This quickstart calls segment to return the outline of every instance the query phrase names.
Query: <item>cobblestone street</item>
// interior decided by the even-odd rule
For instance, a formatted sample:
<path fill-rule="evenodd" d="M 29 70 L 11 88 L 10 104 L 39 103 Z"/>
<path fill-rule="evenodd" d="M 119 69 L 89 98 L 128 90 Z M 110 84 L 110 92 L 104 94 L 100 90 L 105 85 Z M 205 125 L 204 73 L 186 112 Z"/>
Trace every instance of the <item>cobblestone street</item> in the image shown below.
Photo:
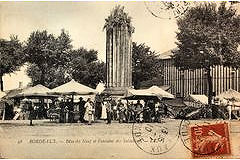
<path fill-rule="evenodd" d="M 116 121 L 109 125 L 105 124 L 103 121 L 99 121 L 91 125 L 76 123 L 71 124 L 67 123 L 63 124 L 51 122 L 48 120 L 37 120 L 33 121 L 34 126 L 29 126 L 29 121 L 22 120 L 14 121 L 2 121 L 0 124 L 0 135 L 1 142 L 0 149 L 2 158 L 164 158 L 175 158 L 173 157 L 184 158 L 191 157 L 191 153 L 183 145 L 179 137 L 174 147 L 166 153 L 157 155 L 153 155 L 146 153 L 137 147 L 133 140 L 132 133 L 132 123 L 126 124 L 120 124 Z M 239 138 L 240 126 L 238 121 L 231 121 L 231 131 L 235 138 Z M 172 126 L 176 126 L 180 124 L 180 120 L 166 120 L 164 125 Z M 234 151 L 240 148 L 238 147 L 234 147 Z M 155 123 L 152 125 L 160 125 Z M 236 143 L 233 140 L 232 143 Z M 171 126 L 169 130 L 171 130 Z"/>

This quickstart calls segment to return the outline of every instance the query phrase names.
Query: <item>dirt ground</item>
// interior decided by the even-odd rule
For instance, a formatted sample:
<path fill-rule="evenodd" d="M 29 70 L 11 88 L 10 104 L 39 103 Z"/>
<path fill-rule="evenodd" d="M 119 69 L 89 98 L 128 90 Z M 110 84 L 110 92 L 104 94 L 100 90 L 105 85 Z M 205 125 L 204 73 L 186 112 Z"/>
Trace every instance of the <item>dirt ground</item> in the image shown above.
<path fill-rule="evenodd" d="M 11 120 L 9 121 L 0 121 L 0 153 L 2 158 L 192 158 L 191 153 L 183 144 L 180 138 L 176 139 L 174 146 L 165 153 L 155 155 L 145 152 L 136 145 L 133 139 L 132 129 L 133 125 L 132 123 L 126 124 L 127 123 L 119 124 L 118 122 L 114 122 L 108 126 L 104 121 L 99 121 L 90 125 L 79 123 L 75 123 L 71 124 L 67 123 L 63 124 L 52 122 L 48 120 L 34 120 L 33 122 L 34 126 L 29 126 L 29 120 Z M 239 141 L 240 135 L 240 121 L 234 121 L 228 122 L 230 127 L 231 155 L 224 157 L 239 158 L 240 156 L 240 145 Z M 164 121 L 164 125 L 170 132 L 178 134 L 181 120 L 168 119 Z M 194 123 L 202 123 L 202 121 L 194 121 Z M 212 123 L 217 123 L 214 121 L 208 121 Z M 153 123 L 153 125 L 162 125 Z"/>

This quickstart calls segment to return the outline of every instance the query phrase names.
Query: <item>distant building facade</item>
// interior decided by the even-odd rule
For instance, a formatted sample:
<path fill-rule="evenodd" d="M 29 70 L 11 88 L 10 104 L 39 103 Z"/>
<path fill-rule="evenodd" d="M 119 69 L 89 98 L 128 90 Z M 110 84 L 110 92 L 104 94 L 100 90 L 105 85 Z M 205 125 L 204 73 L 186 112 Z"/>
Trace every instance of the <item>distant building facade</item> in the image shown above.
<path fill-rule="evenodd" d="M 166 85 L 170 86 L 170 90 L 169 91 L 173 94 L 180 97 L 185 97 L 190 94 L 203 94 L 207 95 L 208 93 L 208 85 L 206 73 L 204 69 L 190 70 L 181 71 L 176 68 L 173 64 L 173 59 L 171 59 L 172 52 L 170 51 L 160 54 L 160 58 L 163 64 L 164 74 L 164 85 Z M 213 67 L 211 73 L 213 84 L 213 90 L 216 94 L 217 95 L 229 89 L 233 89 L 237 91 L 240 91 L 240 70 L 234 70 L 233 68 L 229 67 L 224 67 L 220 65 Z"/>

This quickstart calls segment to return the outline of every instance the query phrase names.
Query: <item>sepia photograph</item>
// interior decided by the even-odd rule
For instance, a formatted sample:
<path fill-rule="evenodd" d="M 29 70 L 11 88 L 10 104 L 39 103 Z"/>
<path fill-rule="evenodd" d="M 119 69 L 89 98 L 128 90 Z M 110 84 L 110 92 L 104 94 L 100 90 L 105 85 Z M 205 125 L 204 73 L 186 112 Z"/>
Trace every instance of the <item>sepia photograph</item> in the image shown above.
<path fill-rule="evenodd" d="M 240 1 L 100 1 L 35 1 L 0 2 L 0 158 L 7 159 L 200 159 L 233 159 L 240 158 L 240 6 Z"/>

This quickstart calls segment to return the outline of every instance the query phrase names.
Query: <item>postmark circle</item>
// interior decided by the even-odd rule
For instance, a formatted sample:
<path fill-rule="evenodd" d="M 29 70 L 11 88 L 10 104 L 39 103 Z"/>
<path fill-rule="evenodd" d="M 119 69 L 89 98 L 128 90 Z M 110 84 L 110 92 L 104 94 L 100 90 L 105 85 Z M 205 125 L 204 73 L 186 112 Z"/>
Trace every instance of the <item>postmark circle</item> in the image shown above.
<path fill-rule="evenodd" d="M 200 124 L 194 123 L 188 120 L 182 120 L 180 124 L 179 131 L 180 138 L 185 148 L 189 150 L 193 155 L 197 155 L 202 156 L 210 155 L 214 154 L 220 150 L 221 146 L 221 145 L 216 146 L 218 147 L 213 147 L 207 150 L 205 149 L 204 151 L 199 149 L 197 151 L 192 145 L 192 143 L 194 143 L 191 136 L 190 126 L 197 128 L 198 128 Z M 209 122 L 203 121 L 205 122 L 201 122 L 201 126 L 207 127 L 211 124 Z M 203 139 L 200 141 L 197 142 L 199 143 L 204 143 L 204 140 L 207 138 L 211 138 L 210 137 L 206 137 L 205 139 Z"/>
<path fill-rule="evenodd" d="M 169 151 L 174 147 L 178 140 L 179 136 L 178 132 L 179 128 L 179 124 L 180 123 L 176 124 L 177 121 L 173 119 L 168 119 L 170 120 L 164 120 L 167 122 L 161 123 L 134 123 L 132 127 L 132 133 L 133 139 L 138 148 L 149 154 L 155 155 L 159 155 L 165 153 Z"/>

